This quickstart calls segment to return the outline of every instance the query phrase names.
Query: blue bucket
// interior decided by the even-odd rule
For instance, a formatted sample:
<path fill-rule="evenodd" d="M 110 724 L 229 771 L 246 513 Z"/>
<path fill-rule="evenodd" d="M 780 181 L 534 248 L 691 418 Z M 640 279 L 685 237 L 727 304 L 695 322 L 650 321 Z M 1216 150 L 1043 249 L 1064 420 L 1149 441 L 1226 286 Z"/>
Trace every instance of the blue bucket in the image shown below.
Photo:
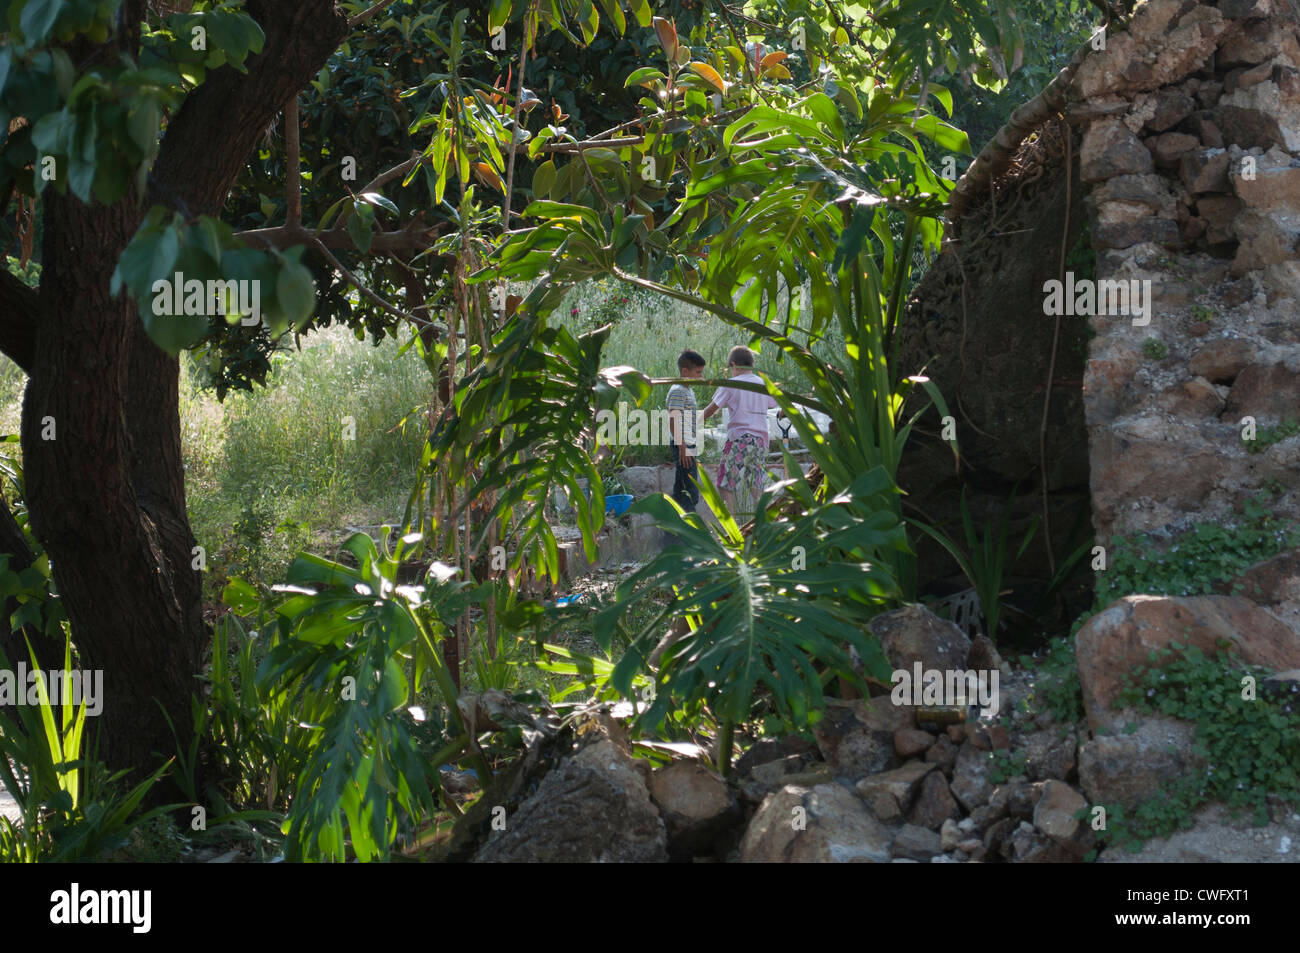
<path fill-rule="evenodd" d="M 629 494 L 617 494 L 605 496 L 606 512 L 616 515 L 621 515 L 629 509 L 634 499 L 633 495 Z"/>

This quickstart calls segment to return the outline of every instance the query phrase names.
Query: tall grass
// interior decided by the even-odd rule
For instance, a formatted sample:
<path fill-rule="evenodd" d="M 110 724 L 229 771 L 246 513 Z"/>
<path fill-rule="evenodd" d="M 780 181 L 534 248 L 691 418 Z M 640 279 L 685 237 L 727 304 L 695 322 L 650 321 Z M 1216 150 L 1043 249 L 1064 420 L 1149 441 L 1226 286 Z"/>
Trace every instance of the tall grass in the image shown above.
<path fill-rule="evenodd" d="M 181 361 L 180 411 L 188 509 L 196 539 L 208 556 L 208 597 L 215 598 L 229 576 L 239 575 L 268 584 L 279 581 L 292 556 L 302 548 L 332 549 L 349 525 L 374 525 L 400 518 L 422 450 L 431 384 L 427 370 L 413 352 L 399 355 L 400 343 L 389 337 L 378 346 L 358 341 L 346 328 L 334 327 L 303 336 L 300 345 L 274 354 L 266 387 L 229 393 L 223 403 L 205 385 L 201 362 L 188 354 Z M 706 376 L 726 377 L 727 351 L 744 341 L 732 330 L 705 313 L 608 283 L 595 282 L 576 287 L 555 318 L 577 332 L 611 322 L 614 326 L 604 354 L 605 365 L 633 365 L 654 378 L 676 377 L 676 357 L 686 347 L 700 352 L 707 360 Z M 0 433 L 18 432 L 25 376 L 15 365 L 0 356 Z M 778 364 L 771 349 L 758 355 L 757 368 L 784 386 L 802 391 L 803 378 L 790 364 Z M 623 455 L 622 463 L 660 463 L 669 459 L 664 447 L 638 447 Z M 843 345 L 830 340 L 815 346 L 831 361 L 843 362 Z M 698 387 L 695 394 L 702 408 L 713 394 L 711 387 Z M 355 439 L 345 439 L 345 417 L 355 424 Z M 666 398 L 666 390 L 650 399 L 660 405 Z"/>
<path fill-rule="evenodd" d="M 301 349 L 276 353 L 266 388 L 230 393 L 222 404 L 200 384 L 201 375 L 193 361 L 182 362 L 181 417 L 190 518 L 199 544 L 206 548 L 216 584 L 227 575 L 246 574 L 262 581 L 276 581 L 297 549 L 329 540 L 347 525 L 375 524 L 399 519 L 422 449 L 429 384 L 428 372 L 413 354 L 399 355 L 400 344 L 388 338 L 378 346 L 357 341 L 345 328 L 332 328 L 303 337 Z"/>

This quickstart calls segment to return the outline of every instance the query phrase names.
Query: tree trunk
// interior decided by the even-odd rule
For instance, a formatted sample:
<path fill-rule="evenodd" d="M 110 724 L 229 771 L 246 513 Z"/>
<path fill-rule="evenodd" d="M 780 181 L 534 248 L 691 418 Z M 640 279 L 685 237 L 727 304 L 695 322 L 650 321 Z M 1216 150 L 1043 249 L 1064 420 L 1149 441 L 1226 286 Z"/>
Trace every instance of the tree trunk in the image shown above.
<path fill-rule="evenodd" d="M 147 340 L 133 302 L 109 298 L 109 280 L 121 252 L 139 225 L 142 210 L 131 201 L 87 208 L 73 198 L 45 194 L 44 266 L 35 354 L 23 410 L 22 437 L 32 528 L 48 552 L 85 668 L 104 671 L 103 711 L 97 723 L 99 754 L 112 769 L 137 769 L 175 754 L 176 744 L 164 712 L 184 743 L 191 734 L 190 698 L 204 640 L 198 573 L 191 568 L 193 540 L 185 513 L 177 397 L 178 364 Z"/>
<path fill-rule="evenodd" d="M 30 375 L 23 408 L 22 441 L 31 528 L 48 553 L 84 668 L 103 670 L 103 711 L 89 731 L 90 755 L 138 776 L 187 745 L 192 735 L 191 701 L 207 635 L 202 617 L 200 572 L 193 568 L 195 543 L 186 514 L 178 407 L 178 364 L 148 339 L 133 301 L 109 297 L 110 277 L 150 203 L 159 203 L 191 217 L 219 213 L 248 155 L 285 102 L 308 82 L 348 33 L 347 20 L 331 0 L 249 0 L 245 8 L 263 28 L 266 46 L 243 73 L 227 68 L 214 70 L 170 118 L 143 203 L 133 195 L 111 206 L 85 204 L 50 187 L 43 195 L 42 281 L 38 295 L 8 275 L 0 275 L 0 348 Z M 152 801 L 175 798 L 175 787 L 157 787 Z M 0 546 L 15 532 L 0 517 Z M 135 0 L 126 21 L 138 22 L 140 3 Z"/>

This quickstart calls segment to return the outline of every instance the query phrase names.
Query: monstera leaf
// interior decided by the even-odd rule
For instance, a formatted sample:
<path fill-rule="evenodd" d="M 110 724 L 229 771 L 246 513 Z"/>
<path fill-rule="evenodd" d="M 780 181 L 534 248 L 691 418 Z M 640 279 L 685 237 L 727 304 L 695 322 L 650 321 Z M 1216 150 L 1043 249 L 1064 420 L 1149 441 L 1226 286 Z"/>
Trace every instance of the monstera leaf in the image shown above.
<path fill-rule="evenodd" d="M 626 620 L 635 604 L 653 602 L 666 586 L 673 596 L 633 634 L 632 644 L 611 675 L 611 683 L 627 697 L 633 697 L 633 677 L 649 669 L 648 661 L 671 617 L 686 616 L 691 631 L 664 654 L 654 701 L 639 717 L 644 728 L 660 724 L 671 708 L 707 704 L 720 722 L 734 724 L 748 719 L 758 693 L 766 693 L 773 711 L 794 725 L 807 725 L 822 705 L 824 680 L 836 674 L 860 685 L 864 682 L 850 661 L 849 646 L 855 648 L 870 675 L 887 680 L 889 666 L 865 623 L 897 597 L 897 584 L 878 554 L 900 543 L 904 530 L 885 501 L 895 490 L 888 474 L 880 467 L 859 477 L 845 492 L 818 506 L 802 480 L 786 484 L 809 510 L 800 520 L 765 520 L 766 495 L 759 503 L 757 522 L 748 536 L 742 535 L 705 474 L 701 478 L 702 495 L 720 516 L 720 536 L 661 494 L 639 502 L 632 510 L 652 516 L 655 525 L 678 539 L 620 585 L 612 604 L 596 618 L 596 639 L 607 650 L 621 618 Z"/>

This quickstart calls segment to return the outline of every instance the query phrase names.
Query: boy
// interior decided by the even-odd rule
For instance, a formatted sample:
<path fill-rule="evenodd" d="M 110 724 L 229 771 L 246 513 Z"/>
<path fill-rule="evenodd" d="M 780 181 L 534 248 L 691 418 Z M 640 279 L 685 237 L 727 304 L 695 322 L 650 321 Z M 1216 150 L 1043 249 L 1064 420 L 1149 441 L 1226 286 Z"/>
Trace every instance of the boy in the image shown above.
<path fill-rule="evenodd" d="M 718 474 L 718 485 L 725 504 L 734 514 L 738 491 L 743 493 L 742 499 L 748 504 L 756 501 L 764 484 L 764 468 L 768 447 L 767 410 L 778 405 L 771 395 L 733 388 L 723 387 L 718 389 L 703 413 L 703 419 L 707 420 L 725 406 L 730 411 L 726 441 Z M 736 346 L 729 353 L 728 369 L 731 379 L 763 385 L 764 381 L 753 372 L 754 354 L 748 347 Z"/>
<path fill-rule="evenodd" d="M 699 500 L 697 455 L 699 451 L 697 428 L 698 406 L 694 393 L 687 385 L 675 384 L 670 388 L 667 398 L 671 436 L 672 457 L 676 467 L 672 497 L 688 513 L 694 512 Z M 686 348 L 680 355 L 677 362 L 679 377 L 701 379 L 706 362 L 699 353 Z"/>

